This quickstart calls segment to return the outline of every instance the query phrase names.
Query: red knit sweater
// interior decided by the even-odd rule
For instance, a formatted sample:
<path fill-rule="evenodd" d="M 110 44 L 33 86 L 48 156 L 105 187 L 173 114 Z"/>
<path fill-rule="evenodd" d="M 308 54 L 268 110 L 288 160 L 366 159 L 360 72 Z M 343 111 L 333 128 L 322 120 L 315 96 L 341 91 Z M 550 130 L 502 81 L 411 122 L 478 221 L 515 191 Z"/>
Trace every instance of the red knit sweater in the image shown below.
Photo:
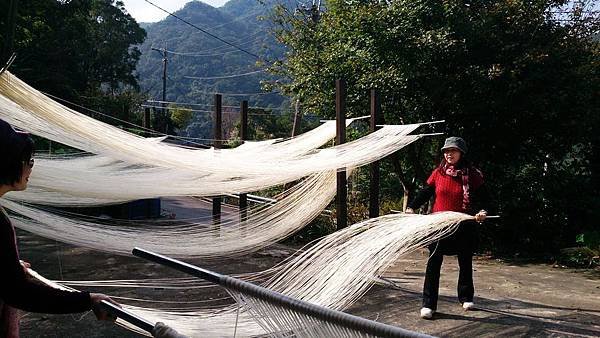
<path fill-rule="evenodd" d="M 451 176 L 441 172 L 439 168 L 435 168 L 427 180 L 427 184 L 435 188 L 435 199 L 432 212 L 446 211 L 469 212 L 463 208 L 463 195 L 462 178 L 459 176 Z M 469 172 L 469 184 L 471 192 L 477 190 L 483 183 L 483 177 L 480 171 L 472 168 Z"/>

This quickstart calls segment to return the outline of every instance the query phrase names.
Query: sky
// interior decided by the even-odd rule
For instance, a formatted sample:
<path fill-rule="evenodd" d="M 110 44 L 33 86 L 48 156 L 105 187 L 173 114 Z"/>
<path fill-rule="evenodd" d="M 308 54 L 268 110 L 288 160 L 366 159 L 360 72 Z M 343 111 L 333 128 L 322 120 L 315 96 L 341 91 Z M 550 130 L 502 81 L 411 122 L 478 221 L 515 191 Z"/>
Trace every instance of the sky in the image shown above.
<path fill-rule="evenodd" d="M 165 18 L 168 14 L 156 8 L 144 0 L 122 0 L 127 11 L 138 22 L 156 22 Z M 160 7 L 170 12 L 176 11 L 184 7 L 185 4 L 192 0 L 148 0 Z M 215 7 L 219 7 L 226 3 L 229 0 L 203 0 L 203 2 Z"/>

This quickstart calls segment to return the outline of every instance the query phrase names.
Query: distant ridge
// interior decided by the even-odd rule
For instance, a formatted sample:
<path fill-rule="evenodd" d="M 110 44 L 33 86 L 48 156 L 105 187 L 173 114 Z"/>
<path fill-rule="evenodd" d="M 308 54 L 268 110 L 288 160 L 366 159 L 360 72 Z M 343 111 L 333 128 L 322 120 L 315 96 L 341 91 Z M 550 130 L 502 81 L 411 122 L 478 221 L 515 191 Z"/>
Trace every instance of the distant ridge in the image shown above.
<path fill-rule="evenodd" d="M 147 40 L 139 47 L 142 53 L 137 69 L 141 89 L 149 94 L 154 99 L 162 99 L 162 53 L 151 48 L 161 49 L 165 47 L 168 51 L 167 78 L 167 101 L 200 103 L 208 105 L 203 109 L 208 111 L 213 102 L 213 93 L 245 93 L 249 94 L 262 92 L 260 82 L 274 77 L 265 72 L 231 78 L 207 80 L 194 80 L 189 77 L 217 77 L 248 73 L 261 69 L 256 66 L 257 59 L 217 40 L 171 16 L 159 22 L 142 25 L 147 32 Z M 268 13 L 276 1 L 269 1 L 270 5 L 266 6 L 254 0 L 231 0 L 222 7 L 216 8 L 200 1 L 189 2 L 180 10 L 173 14 L 225 40 L 262 57 L 266 55 L 282 55 L 284 48 L 276 43 L 274 38 L 268 31 L 268 23 L 258 20 L 257 17 Z M 289 109 L 289 105 L 285 98 L 277 94 L 241 96 L 223 96 L 223 104 L 238 106 L 241 100 L 248 99 L 251 106 L 283 108 Z M 209 126 L 204 126 L 196 131 L 182 134 L 195 137 L 206 132 L 198 130 Z M 199 121 L 203 119 L 199 111 L 194 118 Z"/>
<path fill-rule="evenodd" d="M 201 99 L 195 92 L 219 91 L 224 92 L 251 93 L 260 92 L 260 80 L 268 76 L 263 73 L 252 76 L 215 81 L 195 82 L 184 77 L 209 77 L 245 73 L 257 70 L 256 59 L 214 39 L 173 17 L 169 16 L 160 22 L 143 25 L 148 34 L 146 41 L 139 47 L 142 53 L 137 69 L 142 89 L 158 99 L 162 94 L 162 54 L 150 48 L 165 48 L 177 54 L 168 54 L 168 66 L 167 97 L 169 101 L 196 101 Z M 274 38 L 269 34 L 266 23 L 256 19 L 268 12 L 271 8 L 251 0 L 231 0 L 219 9 L 199 1 L 190 2 L 174 14 L 206 30 L 255 54 L 263 56 L 266 52 L 281 55 L 283 48 L 275 43 Z M 264 98 L 256 97 L 261 104 L 280 105 L 283 100 L 270 98 L 265 103 Z"/>

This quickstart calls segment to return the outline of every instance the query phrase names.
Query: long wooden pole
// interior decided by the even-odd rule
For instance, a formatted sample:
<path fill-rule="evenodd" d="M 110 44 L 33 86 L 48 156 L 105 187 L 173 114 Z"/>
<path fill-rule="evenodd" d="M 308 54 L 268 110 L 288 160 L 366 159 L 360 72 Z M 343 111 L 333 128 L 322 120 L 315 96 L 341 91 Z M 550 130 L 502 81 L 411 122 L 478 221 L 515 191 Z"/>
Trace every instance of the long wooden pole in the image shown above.
<path fill-rule="evenodd" d="M 213 147 L 216 149 L 221 149 L 222 143 L 222 94 L 214 94 L 214 109 L 213 132 Z M 219 225 L 221 221 L 221 206 L 222 198 L 219 196 L 213 198 L 212 203 L 212 208 L 213 224 Z"/>
<path fill-rule="evenodd" d="M 248 101 L 245 100 L 241 102 L 241 117 L 240 134 L 240 138 L 243 142 L 248 140 Z M 239 197 L 240 221 L 242 222 L 247 219 L 247 193 L 242 193 Z"/>
<path fill-rule="evenodd" d="M 345 105 L 346 87 L 345 81 L 338 79 L 336 82 L 336 145 L 340 145 L 346 142 L 346 109 Z M 337 193 L 336 204 L 337 224 L 337 228 L 340 229 L 347 227 L 347 177 L 345 168 L 339 168 L 337 174 Z"/>
<path fill-rule="evenodd" d="M 380 165 L 379 161 L 375 161 L 369 165 L 370 173 L 370 181 L 369 192 L 370 196 L 369 209 L 369 217 L 374 218 L 379 216 L 379 205 L 380 183 Z M 380 111 L 381 109 L 379 93 L 376 89 L 372 89 L 370 94 L 370 108 L 371 114 L 369 132 L 375 132 L 380 119 Z"/>
<path fill-rule="evenodd" d="M 265 302 L 278 309 L 285 310 L 320 321 L 350 329 L 346 332 L 358 332 L 365 336 L 397 338 L 433 338 L 431 336 L 411 331 L 355 316 L 314 304 L 295 298 L 290 297 L 272 290 L 238 279 L 209 270 L 140 248 L 134 248 L 132 252 L 133 255 L 150 261 L 191 275 L 221 286 L 233 292 Z"/>
<path fill-rule="evenodd" d="M 149 130 L 150 128 L 151 130 L 151 112 L 150 108 L 145 108 L 144 112 L 144 116 L 142 122 L 142 126 L 147 129 L 143 132 L 149 137 L 151 137 L 152 136 Z"/>

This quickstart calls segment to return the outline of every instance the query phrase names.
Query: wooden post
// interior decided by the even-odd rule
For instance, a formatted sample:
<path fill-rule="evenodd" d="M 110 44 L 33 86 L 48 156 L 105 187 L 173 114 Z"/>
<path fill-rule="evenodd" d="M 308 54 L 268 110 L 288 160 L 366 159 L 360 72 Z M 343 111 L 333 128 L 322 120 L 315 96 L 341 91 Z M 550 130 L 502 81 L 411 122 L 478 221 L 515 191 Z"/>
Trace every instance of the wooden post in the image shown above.
<path fill-rule="evenodd" d="M 163 50 L 163 76 L 162 81 L 163 79 L 162 90 L 162 100 L 163 112 L 162 110 L 164 121 L 164 132 L 165 134 L 169 134 L 169 129 L 170 119 L 168 116 L 166 106 L 167 106 L 166 99 L 166 91 L 167 69 L 168 59 L 167 55 L 166 44 L 165 42 L 165 47 Z"/>
<path fill-rule="evenodd" d="M 379 196 L 380 174 L 379 168 L 380 166 L 379 161 L 375 161 L 369 165 L 370 173 L 370 185 L 369 192 L 370 196 L 369 209 L 369 217 L 374 218 L 379 216 Z M 371 133 L 377 131 L 377 125 L 379 124 L 381 107 L 379 94 L 376 89 L 372 89 L 370 93 L 370 110 L 371 114 L 370 121 L 370 126 L 369 130 Z"/>
<path fill-rule="evenodd" d="M 346 142 L 345 100 L 346 92 L 345 81 L 337 79 L 336 82 L 336 145 L 340 145 Z M 340 229 L 347 227 L 347 180 L 345 168 L 339 168 L 337 174 L 337 195 L 336 202 L 337 224 L 337 228 Z"/>
<path fill-rule="evenodd" d="M 216 149 L 220 149 L 222 144 L 222 94 L 214 94 L 214 108 L 213 131 L 213 147 Z M 213 224 L 217 225 L 220 224 L 221 218 L 221 206 L 222 198 L 219 196 L 213 198 L 212 202 L 212 206 Z"/>
<path fill-rule="evenodd" d="M 142 126 L 147 130 L 144 130 L 145 135 L 146 135 L 149 137 L 153 136 L 150 133 L 149 129 L 151 129 L 151 122 L 150 118 L 151 114 L 150 108 L 145 108 L 144 112 L 144 116 L 142 122 Z"/>
<path fill-rule="evenodd" d="M 159 110 L 155 107 L 152 107 L 151 111 L 151 115 L 153 118 L 153 124 L 151 120 L 149 123 L 154 126 L 155 130 L 156 131 L 160 133 L 160 128 L 161 124 L 160 120 L 159 115 L 162 116 L 162 115 Z"/>
<path fill-rule="evenodd" d="M 244 143 L 248 138 L 248 101 L 245 100 L 241 102 L 241 113 L 240 138 Z M 246 221 L 247 217 L 247 193 L 243 193 L 239 195 L 239 200 L 240 218 L 241 216 L 240 222 Z"/>

